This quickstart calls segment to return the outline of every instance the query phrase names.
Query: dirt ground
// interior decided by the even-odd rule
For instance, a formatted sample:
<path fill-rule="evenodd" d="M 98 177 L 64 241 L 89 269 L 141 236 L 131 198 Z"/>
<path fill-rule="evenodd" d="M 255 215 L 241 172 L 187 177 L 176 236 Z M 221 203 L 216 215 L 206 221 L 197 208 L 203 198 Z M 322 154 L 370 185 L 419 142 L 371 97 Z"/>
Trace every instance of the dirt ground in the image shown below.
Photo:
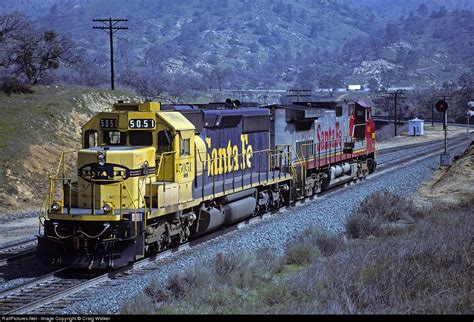
<path fill-rule="evenodd" d="M 474 144 L 471 143 L 471 146 L 448 167 L 443 167 L 436 171 L 432 179 L 423 183 L 422 187 L 413 197 L 414 202 L 421 207 L 432 205 L 439 205 L 444 207 L 455 204 L 459 202 L 468 200 L 474 196 Z"/>
<path fill-rule="evenodd" d="M 39 219 L 35 215 L 35 217 L 12 221 L 0 223 L 0 245 L 19 240 L 35 236 L 38 232 L 39 224 Z"/>

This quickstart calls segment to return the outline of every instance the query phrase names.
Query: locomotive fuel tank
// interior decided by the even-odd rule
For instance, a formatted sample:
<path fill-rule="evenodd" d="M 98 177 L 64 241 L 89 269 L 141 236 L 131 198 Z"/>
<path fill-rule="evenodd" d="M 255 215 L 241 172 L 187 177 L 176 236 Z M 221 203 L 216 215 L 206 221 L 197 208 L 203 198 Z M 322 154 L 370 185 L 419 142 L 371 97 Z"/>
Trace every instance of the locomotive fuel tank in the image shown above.
<path fill-rule="evenodd" d="M 351 167 L 349 163 L 348 162 L 344 162 L 344 163 L 338 165 L 334 165 L 330 167 L 331 175 L 331 179 L 334 179 L 350 172 L 351 171 Z"/>

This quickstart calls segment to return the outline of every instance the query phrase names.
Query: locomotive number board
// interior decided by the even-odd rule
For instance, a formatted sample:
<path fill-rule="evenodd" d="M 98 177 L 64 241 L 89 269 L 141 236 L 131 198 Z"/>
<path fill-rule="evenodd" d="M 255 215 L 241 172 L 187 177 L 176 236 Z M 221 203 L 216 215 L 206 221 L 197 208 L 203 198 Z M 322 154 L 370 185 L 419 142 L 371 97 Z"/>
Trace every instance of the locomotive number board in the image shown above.
<path fill-rule="evenodd" d="M 132 129 L 151 129 L 155 128 L 155 120 L 153 119 L 130 119 L 129 122 L 129 128 Z"/>
<path fill-rule="evenodd" d="M 117 128 L 117 119 L 101 119 L 100 122 L 100 127 L 103 128 Z"/>

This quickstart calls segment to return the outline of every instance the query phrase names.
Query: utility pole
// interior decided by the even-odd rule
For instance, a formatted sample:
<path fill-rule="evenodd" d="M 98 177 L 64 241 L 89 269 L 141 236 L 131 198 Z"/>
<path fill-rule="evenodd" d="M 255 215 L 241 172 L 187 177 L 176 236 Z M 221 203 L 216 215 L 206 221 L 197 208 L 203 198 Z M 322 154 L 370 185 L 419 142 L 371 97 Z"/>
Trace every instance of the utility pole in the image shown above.
<path fill-rule="evenodd" d="M 430 102 L 432 103 L 428 103 L 424 106 L 427 110 L 431 108 L 431 125 L 433 128 L 434 124 L 434 102 Z"/>
<path fill-rule="evenodd" d="M 397 90 L 394 92 L 385 92 L 386 95 L 391 95 L 385 97 L 389 99 L 394 99 L 394 124 L 395 129 L 394 130 L 394 135 L 397 136 L 397 103 L 399 99 L 406 99 L 405 92 L 401 90 Z M 401 115 L 401 110 L 400 113 Z"/>
<path fill-rule="evenodd" d="M 432 127 L 434 127 L 434 102 L 431 102 L 431 113 Z"/>
<path fill-rule="evenodd" d="M 470 119 L 473 115 L 474 117 L 474 111 L 470 109 L 473 108 L 474 108 L 474 99 L 472 99 L 468 102 L 467 121 L 467 131 L 468 135 L 470 132 Z"/>
<path fill-rule="evenodd" d="M 108 30 L 109 35 L 110 47 L 111 74 L 111 89 L 113 90 L 115 89 L 114 82 L 114 65 L 113 34 L 119 30 L 125 30 L 129 28 L 126 26 L 116 26 L 120 22 L 128 22 L 128 19 L 115 19 L 109 18 L 107 19 L 93 19 L 93 22 L 100 22 L 104 24 L 103 26 L 93 26 L 93 29 L 98 29 L 106 31 Z"/>

